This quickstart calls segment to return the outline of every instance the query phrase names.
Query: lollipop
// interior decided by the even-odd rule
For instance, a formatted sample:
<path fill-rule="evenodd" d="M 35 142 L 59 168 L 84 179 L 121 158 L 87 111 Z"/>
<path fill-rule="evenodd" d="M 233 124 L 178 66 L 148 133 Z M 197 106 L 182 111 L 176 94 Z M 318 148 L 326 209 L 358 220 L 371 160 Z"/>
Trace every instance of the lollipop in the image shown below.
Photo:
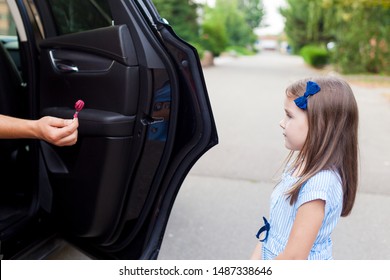
<path fill-rule="evenodd" d="M 85 103 L 83 102 L 85 101 L 79 100 L 75 103 L 75 108 L 76 112 L 74 113 L 73 117 L 76 118 L 78 117 L 78 113 L 83 109 Z"/>

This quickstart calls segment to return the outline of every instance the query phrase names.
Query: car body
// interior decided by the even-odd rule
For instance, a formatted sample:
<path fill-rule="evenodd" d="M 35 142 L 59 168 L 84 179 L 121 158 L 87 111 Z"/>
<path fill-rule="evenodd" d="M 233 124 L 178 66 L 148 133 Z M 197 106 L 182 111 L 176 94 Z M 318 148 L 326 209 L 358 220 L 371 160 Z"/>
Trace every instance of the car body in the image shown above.
<path fill-rule="evenodd" d="M 12 15 L 13 20 L 3 16 L 7 22 L 0 22 L 1 39 L 0 100 L 0 114 L 33 119 L 48 115 L 72 119 L 75 101 L 84 99 L 85 107 L 79 114 L 79 137 L 75 146 L 58 148 L 43 141 L 26 139 L 0 140 L 0 206 L 1 254 L 3 259 L 46 259 L 65 242 L 72 245 L 92 259 L 156 259 L 158 254 L 171 209 L 181 184 L 191 168 L 204 153 L 219 142 L 198 54 L 193 47 L 179 38 L 161 17 L 150 0 L 0 0 L 0 13 Z"/>

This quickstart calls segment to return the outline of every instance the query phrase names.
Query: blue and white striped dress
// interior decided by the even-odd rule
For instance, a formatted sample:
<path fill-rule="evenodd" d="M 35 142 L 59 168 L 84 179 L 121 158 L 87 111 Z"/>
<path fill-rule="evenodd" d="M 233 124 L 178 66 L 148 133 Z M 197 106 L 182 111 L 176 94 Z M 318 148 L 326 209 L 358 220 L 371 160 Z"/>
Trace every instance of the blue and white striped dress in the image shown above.
<path fill-rule="evenodd" d="M 271 196 L 270 217 L 269 221 L 270 227 L 268 238 L 263 242 L 262 258 L 263 260 L 273 259 L 284 250 L 286 245 L 299 207 L 305 203 L 313 200 L 320 199 L 325 201 L 325 212 L 324 219 L 316 239 L 308 257 L 309 260 L 328 260 L 333 259 L 332 254 L 332 247 L 331 234 L 336 225 L 339 220 L 341 214 L 343 201 L 343 194 L 340 176 L 336 171 L 324 170 L 319 172 L 309 179 L 299 192 L 298 198 L 295 204 L 290 205 L 289 200 L 286 193 L 299 178 L 293 177 L 290 172 L 285 172 L 280 183 L 275 188 Z"/>

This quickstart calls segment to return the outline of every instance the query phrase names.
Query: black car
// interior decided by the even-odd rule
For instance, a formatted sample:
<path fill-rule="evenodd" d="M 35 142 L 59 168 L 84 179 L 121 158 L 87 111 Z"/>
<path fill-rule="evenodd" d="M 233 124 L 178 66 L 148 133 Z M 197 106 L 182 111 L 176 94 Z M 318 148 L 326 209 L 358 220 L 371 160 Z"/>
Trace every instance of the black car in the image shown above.
<path fill-rule="evenodd" d="M 76 145 L 69 147 L 58 147 L 39 140 L 0 140 L 0 254 L 3 259 L 46 259 L 65 242 L 70 243 L 92 259 L 156 259 L 158 254 L 171 209 L 182 182 L 195 162 L 210 148 L 218 143 L 217 133 L 197 52 L 193 47 L 179 38 L 157 12 L 151 0 L 0 0 L 0 114 L 32 119 L 36 119 L 47 115 L 72 119 L 75 101 L 84 99 L 85 107 L 79 114 L 79 138 Z"/>

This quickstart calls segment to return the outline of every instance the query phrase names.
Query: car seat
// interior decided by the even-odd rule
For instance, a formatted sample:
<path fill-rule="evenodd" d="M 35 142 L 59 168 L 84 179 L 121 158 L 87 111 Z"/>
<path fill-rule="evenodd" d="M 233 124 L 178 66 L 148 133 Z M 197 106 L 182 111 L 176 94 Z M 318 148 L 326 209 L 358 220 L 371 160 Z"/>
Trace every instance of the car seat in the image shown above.
<path fill-rule="evenodd" d="M 27 159 L 26 158 L 26 140 L 14 139 L 0 139 L 0 228 L 9 225 L 11 220 L 15 220 L 27 208 L 31 199 L 31 185 L 25 183 L 30 177 L 26 176 L 29 168 L 26 168 Z M 24 96 L 25 90 L 20 73 L 10 55 L 0 40 L 0 114 L 16 117 L 24 117 L 26 112 L 25 105 L 26 96 Z"/>
<path fill-rule="evenodd" d="M 22 107 L 20 102 L 22 97 L 23 88 L 22 79 L 20 73 L 11 57 L 8 52 L 5 48 L 1 42 L 0 44 L 0 114 L 18 117 L 22 117 Z"/>

